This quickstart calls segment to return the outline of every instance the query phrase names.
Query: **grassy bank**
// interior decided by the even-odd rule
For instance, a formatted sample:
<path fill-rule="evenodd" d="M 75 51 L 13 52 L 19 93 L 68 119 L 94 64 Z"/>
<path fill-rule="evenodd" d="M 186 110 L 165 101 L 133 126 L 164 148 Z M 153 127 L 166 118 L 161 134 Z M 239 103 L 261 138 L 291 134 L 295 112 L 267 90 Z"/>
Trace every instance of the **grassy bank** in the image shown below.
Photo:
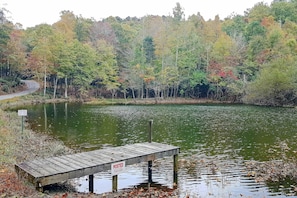
<path fill-rule="evenodd" d="M 22 181 L 18 180 L 14 170 L 14 164 L 20 162 L 33 159 L 54 156 L 73 152 L 68 148 L 61 142 L 53 139 L 47 136 L 35 133 L 29 129 L 25 128 L 22 133 L 21 126 L 21 118 L 17 114 L 17 112 L 8 112 L 0 109 L 0 178 L 0 197 L 52 197 L 52 195 L 41 194 L 40 192 L 37 192 L 33 186 Z"/>

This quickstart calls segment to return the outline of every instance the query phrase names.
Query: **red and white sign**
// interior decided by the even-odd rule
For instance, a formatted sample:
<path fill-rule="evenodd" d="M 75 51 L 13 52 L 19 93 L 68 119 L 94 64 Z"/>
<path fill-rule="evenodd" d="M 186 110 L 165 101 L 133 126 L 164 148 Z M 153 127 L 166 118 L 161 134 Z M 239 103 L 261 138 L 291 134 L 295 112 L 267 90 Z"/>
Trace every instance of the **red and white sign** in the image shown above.
<path fill-rule="evenodd" d="M 114 175 L 118 175 L 120 173 L 124 172 L 125 168 L 125 161 L 120 161 L 122 162 L 118 162 L 111 164 L 111 174 Z"/>

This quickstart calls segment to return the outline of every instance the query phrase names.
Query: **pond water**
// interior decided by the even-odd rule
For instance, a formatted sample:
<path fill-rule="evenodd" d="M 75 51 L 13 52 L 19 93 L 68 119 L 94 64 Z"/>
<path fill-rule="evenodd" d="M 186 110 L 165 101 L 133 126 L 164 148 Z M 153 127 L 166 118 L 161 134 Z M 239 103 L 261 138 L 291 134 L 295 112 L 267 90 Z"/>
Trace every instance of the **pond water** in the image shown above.
<path fill-rule="evenodd" d="M 245 165 L 246 160 L 264 161 L 281 158 L 282 151 L 279 143 L 287 145 L 287 156 L 294 157 L 297 146 L 296 138 L 297 120 L 297 109 L 291 108 L 274 108 L 239 105 L 118 105 L 108 106 L 73 103 L 54 104 L 38 105 L 28 107 L 28 122 L 33 130 L 51 135 L 61 140 L 69 147 L 84 151 L 148 141 L 148 121 L 153 119 L 153 141 L 178 146 L 182 149 L 179 158 L 181 164 L 178 174 L 180 197 L 188 195 L 192 197 L 285 197 L 293 192 L 290 186 L 277 188 L 261 182 L 257 183 L 251 178 L 247 177 L 247 171 Z M 118 185 L 120 189 L 130 188 L 147 181 L 147 163 L 127 167 L 125 173 L 119 175 Z M 153 180 L 159 184 L 172 188 L 172 157 L 158 160 L 153 165 Z M 112 187 L 110 172 L 104 172 L 95 175 L 95 193 L 110 192 Z M 74 180 L 77 190 L 81 192 L 88 192 L 86 177 Z"/>

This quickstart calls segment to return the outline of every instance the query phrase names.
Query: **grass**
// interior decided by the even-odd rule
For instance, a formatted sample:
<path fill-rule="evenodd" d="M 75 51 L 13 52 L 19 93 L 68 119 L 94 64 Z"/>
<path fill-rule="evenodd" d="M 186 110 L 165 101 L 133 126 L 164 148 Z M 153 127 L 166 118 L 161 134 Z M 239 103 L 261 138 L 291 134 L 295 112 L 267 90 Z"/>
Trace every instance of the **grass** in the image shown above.
<path fill-rule="evenodd" d="M 11 127 L 16 125 L 15 121 L 14 123 L 12 118 L 11 120 L 10 118 L 14 115 L 8 114 L 2 110 L 0 110 L 0 154 L 1 152 L 0 159 L 0 165 L 8 165 L 13 164 L 15 163 L 15 159 L 14 155 L 16 150 L 15 139 L 16 138 L 14 133 L 13 132 L 15 128 L 16 127 Z"/>

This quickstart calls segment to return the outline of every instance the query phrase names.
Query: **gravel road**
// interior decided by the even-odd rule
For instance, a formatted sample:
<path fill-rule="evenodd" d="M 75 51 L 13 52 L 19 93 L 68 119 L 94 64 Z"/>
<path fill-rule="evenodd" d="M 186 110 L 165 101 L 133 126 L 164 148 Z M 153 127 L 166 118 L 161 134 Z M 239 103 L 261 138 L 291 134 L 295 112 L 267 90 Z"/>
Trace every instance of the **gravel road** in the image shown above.
<path fill-rule="evenodd" d="M 16 97 L 18 97 L 30 94 L 37 91 L 40 87 L 39 83 L 35 82 L 37 81 L 31 80 L 22 80 L 22 82 L 24 82 L 26 84 L 27 88 L 25 91 L 23 91 L 16 93 L 6 95 L 2 95 L 0 96 L 0 100 L 4 100 L 9 99 Z"/>

